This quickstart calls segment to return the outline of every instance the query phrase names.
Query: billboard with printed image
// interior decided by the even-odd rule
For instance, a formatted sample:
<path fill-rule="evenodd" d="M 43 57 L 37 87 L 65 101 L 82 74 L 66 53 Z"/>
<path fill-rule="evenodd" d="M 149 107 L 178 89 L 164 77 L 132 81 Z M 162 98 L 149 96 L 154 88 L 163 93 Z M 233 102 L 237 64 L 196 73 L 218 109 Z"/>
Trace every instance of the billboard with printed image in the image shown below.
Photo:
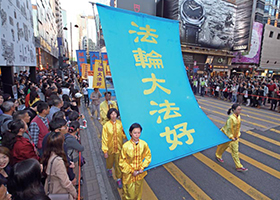
<path fill-rule="evenodd" d="M 1 25 L 0 26 L 0 45 L 1 43 L 0 52 L 0 66 L 36 66 L 36 56 L 35 43 L 33 30 L 32 6 L 30 0 L 0 0 Z"/>
<path fill-rule="evenodd" d="M 164 16 L 171 19 L 179 20 L 180 24 L 180 35 L 181 43 L 193 46 L 198 46 L 218 49 L 235 50 L 244 50 L 248 49 L 251 27 L 253 3 L 253 0 L 176 0 L 166 0 L 165 7 Z"/>
<path fill-rule="evenodd" d="M 147 14 L 152 15 L 156 15 L 156 5 L 155 0 L 122 0 L 118 0 L 117 3 L 117 8 L 119 8 L 133 11 L 138 13 L 138 12 Z"/>
<path fill-rule="evenodd" d="M 232 59 L 232 63 L 246 63 L 259 64 L 260 55 L 261 47 L 262 36 L 263 30 L 263 24 L 258 22 L 254 22 L 253 25 L 250 50 L 246 52 L 236 52 L 235 55 L 236 57 Z"/>

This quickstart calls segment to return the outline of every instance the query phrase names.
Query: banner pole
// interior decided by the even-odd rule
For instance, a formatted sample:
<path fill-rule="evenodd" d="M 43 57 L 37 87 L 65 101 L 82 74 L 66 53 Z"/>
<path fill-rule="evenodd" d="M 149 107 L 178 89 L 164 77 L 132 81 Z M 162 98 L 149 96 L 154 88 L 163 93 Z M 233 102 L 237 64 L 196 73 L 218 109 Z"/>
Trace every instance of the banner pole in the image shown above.
<path fill-rule="evenodd" d="M 101 37 L 100 31 L 100 27 L 99 24 L 97 24 L 95 12 L 94 8 L 94 4 L 95 5 L 97 4 L 93 2 L 88 2 L 92 4 L 93 14 L 95 21 L 96 28 L 97 38 L 97 46 L 99 54 L 99 57 L 101 61 L 101 63 L 100 63 L 103 70 L 103 76 L 105 84 L 105 88 L 106 92 L 108 91 L 107 87 L 106 78 L 105 71 L 102 58 L 101 53 L 100 37 Z"/>

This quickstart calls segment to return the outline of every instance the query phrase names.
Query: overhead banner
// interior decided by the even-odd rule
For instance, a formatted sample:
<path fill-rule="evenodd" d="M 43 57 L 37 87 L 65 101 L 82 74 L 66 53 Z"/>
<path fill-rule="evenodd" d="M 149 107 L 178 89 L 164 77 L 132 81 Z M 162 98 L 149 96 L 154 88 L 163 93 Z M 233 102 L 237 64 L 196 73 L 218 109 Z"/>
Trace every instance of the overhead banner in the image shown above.
<path fill-rule="evenodd" d="M 140 123 L 143 128 L 141 138 L 147 142 L 152 152 L 152 161 L 148 168 L 152 168 L 212 147 L 225 142 L 230 141 L 210 120 L 199 107 L 191 88 L 185 70 L 182 57 L 179 35 L 179 22 L 170 20 L 113 8 L 98 4 L 98 10 L 104 35 L 113 80 L 123 125 L 127 138 L 130 138 L 129 131 L 129 127 L 135 122 Z"/>
<path fill-rule="evenodd" d="M 101 60 L 95 60 L 94 72 L 93 81 L 92 88 L 105 88 L 104 73 L 103 75 L 104 71 L 103 68 L 101 64 Z"/>
<path fill-rule="evenodd" d="M 240 63 L 255 64 L 259 64 L 260 55 L 261 49 L 262 36 L 263 30 L 263 24 L 258 22 L 254 22 L 253 25 L 252 35 L 251 39 L 250 50 L 248 51 L 239 52 L 235 52 L 234 54 L 236 57 L 232 59 L 232 63 Z"/>
<path fill-rule="evenodd" d="M 30 0 L 23 1 L 15 0 L 0 0 L 1 25 L 0 26 L 0 66 L 36 66 L 36 54 L 34 34 L 33 25 L 32 6 Z"/>
<path fill-rule="evenodd" d="M 96 58 L 98 61 L 100 59 L 99 56 L 99 52 L 94 52 L 90 51 L 89 53 L 90 57 L 90 69 L 93 70 L 94 68 Z"/>
<path fill-rule="evenodd" d="M 88 73 L 90 70 L 90 64 L 84 63 L 81 64 L 82 72 L 82 79 L 88 79 Z"/>
<path fill-rule="evenodd" d="M 180 20 L 180 36 L 181 42 L 193 46 L 198 46 L 218 49 L 235 50 L 247 50 L 250 40 L 251 22 L 254 15 L 252 15 L 253 4 L 253 0 L 200 0 L 165 0 L 164 3 L 165 6 L 164 11 L 164 17 L 171 19 Z"/>
<path fill-rule="evenodd" d="M 86 63 L 87 63 L 86 52 L 86 50 L 76 50 L 77 58 L 77 62 L 80 76 L 82 73 L 81 69 L 81 64 Z"/>

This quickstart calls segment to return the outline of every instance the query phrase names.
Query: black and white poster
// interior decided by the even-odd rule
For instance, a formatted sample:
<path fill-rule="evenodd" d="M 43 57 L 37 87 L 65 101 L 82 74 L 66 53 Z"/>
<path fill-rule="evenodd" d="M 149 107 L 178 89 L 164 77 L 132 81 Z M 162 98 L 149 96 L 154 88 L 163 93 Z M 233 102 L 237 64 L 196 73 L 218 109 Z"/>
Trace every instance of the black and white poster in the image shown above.
<path fill-rule="evenodd" d="M 36 53 L 34 39 L 33 29 L 33 25 L 32 6 L 30 0 L 0 0 L 0 17 L 1 15 L 0 24 L 1 22 L 0 31 L 0 66 L 36 66 Z"/>
<path fill-rule="evenodd" d="M 165 7 L 164 16 L 171 19 L 177 19 L 180 23 L 180 33 L 181 43 L 184 43 L 188 45 L 205 47 L 218 49 L 235 50 L 244 50 L 248 49 L 251 28 L 251 24 L 253 4 L 253 0 L 176 0 L 178 1 L 170 0 L 166 0 Z"/>

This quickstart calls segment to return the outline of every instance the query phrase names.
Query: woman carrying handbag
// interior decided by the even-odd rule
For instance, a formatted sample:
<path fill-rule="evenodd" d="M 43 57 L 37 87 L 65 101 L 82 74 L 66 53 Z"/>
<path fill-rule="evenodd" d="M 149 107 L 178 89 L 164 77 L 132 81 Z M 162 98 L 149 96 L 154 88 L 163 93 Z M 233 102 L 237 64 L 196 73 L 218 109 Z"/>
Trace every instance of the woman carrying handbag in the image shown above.
<path fill-rule="evenodd" d="M 60 200 L 73 200 L 77 198 L 77 193 L 75 188 L 72 183 L 69 179 L 67 172 L 68 164 L 67 159 L 65 153 L 63 149 L 64 135 L 59 132 L 52 132 L 48 138 L 47 143 L 46 149 L 45 149 L 42 161 L 43 167 L 43 173 L 47 176 L 46 179 L 44 188 L 47 195 L 53 200 L 59 199 Z"/>

